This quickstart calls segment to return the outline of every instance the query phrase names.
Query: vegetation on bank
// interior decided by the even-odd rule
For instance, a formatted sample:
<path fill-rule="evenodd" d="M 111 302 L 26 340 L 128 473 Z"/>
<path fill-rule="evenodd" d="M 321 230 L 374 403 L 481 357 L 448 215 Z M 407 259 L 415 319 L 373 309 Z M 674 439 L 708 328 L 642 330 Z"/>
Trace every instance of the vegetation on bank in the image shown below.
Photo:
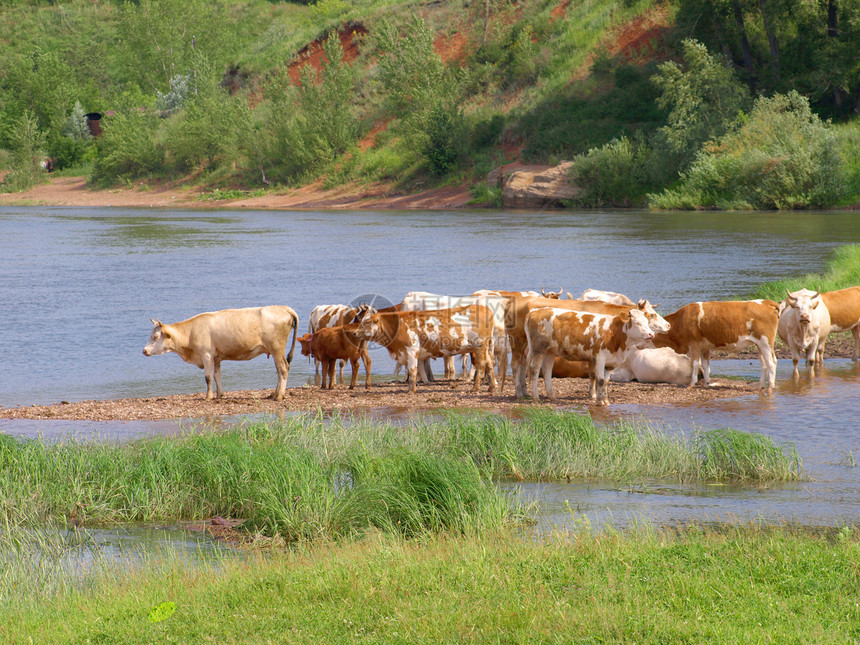
<path fill-rule="evenodd" d="M 766 436 L 730 430 L 705 431 L 692 439 L 628 422 L 598 426 L 586 415 L 535 410 L 520 422 L 497 416 L 450 416 L 442 421 L 417 420 L 404 426 L 346 417 L 329 420 L 315 416 L 240 425 L 219 433 L 205 429 L 175 437 L 151 437 L 128 443 L 91 443 L 0 440 L 0 508 L 11 523 L 69 522 L 86 525 L 202 519 L 217 515 L 247 520 L 244 529 L 288 541 L 348 537 L 372 528 L 409 537 L 443 531 L 468 532 L 496 529 L 523 513 L 493 485 L 493 479 L 608 479 L 627 485 L 646 479 L 663 478 L 686 482 L 699 481 L 773 482 L 801 480 L 805 474 L 793 447 L 780 447 Z"/>
<path fill-rule="evenodd" d="M 168 0 L 43 2 L 20 0 L 0 5 L 0 168 L 6 167 L 5 190 L 19 190 L 42 178 L 39 162 L 49 156 L 58 170 L 87 172 L 95 185 L 179 178 L 224 191 L 295 186 L 323 177 L 325 186 L 383 181 L 405 191 L 449 181 L 481 186 L 488 171 L 510 160 L 551 163 L 574 158 L 573 180 L 583 188 L 576 205 L 651 205 L 657 208 L 808 208 L 850 204 L 860 197 L 860 163 L 857 159 L 860 68 L 850 62 L 860 46 L 860 0 L 833 2 L 730 3 L 722 0 L 612 0 L 571 3 L 548 0 L 425 3 L 372 0 L 357 5 L 339 0 L 296 2 L 183 0 L 181 12 Z M 101 112 L 103 136 L 91 138 L 83 115 Z M 475 189 L 481 199 L 497 199 L 492 190 Z"/>
<path fill-rule="evenodd" d="M 786 291 L 792 292 L 804 288 L 823 291 L 831 291 L 860 285 L 860 245 L 846 245 L 836 249 L 826 265 L 825 271 L 821 274 L 809 274 L 802 276 L 787 278 L 761 285 L 751 297 L 755 298 L 765 298 L 779 302 L 785 299 Z"/>
<path fill-rule="evenodd" d="M 0 635 L 5 643 L 53 642 L 170 643 L 208 642 L 255 643 L 385 642 L 432 643 L 464 642 L 559 643 L 582 642 L 623 643 L 713 642 L 844 643 L 860 640 L 859 571 L 860 542 L 856 528 L 846 527 L 824 533 L 747 525 L 717 529 L 697 528 L 592 533 L 585 529 L 540 540 L 527 540 L 505 531 L 476 537 L 443 535 L 415 542 L 377 534 L 354 543 L 304 545 L 288 551 L 268 552 L 190 564 L 180 558 L 146 557 L 133 563 L 104 563 L 83 575 L 78 571 L 38 573 L 32 558 L 20 557 L 0 580 Z M 32 578 L 20 575 L 30 566 Z"/>

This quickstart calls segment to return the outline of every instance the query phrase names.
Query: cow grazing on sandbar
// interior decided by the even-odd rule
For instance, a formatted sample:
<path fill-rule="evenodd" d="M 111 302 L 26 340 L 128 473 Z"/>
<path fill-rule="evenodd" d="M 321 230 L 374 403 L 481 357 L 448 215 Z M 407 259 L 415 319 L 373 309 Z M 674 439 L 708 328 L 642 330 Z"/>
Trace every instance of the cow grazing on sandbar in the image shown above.
<path fill-rule="evenodd" d="M 335 377 L 335 368 L 338 361 L 349 361 L 352 369 L 352 376 L 349 389 L 354 389 L 358 374 L 358 364 L 360 358 L 363 363 L 366 375 L 366 389 L 371 388 L 371 362 L 366 346 L 366 341 L 356 336 L 357 325 L 353 324 L 349 325 L 322 328 L 311 334 L 306 334 L 298 338 L 301 348 L 302 355 L 313 357 L 322 367 L 321 389 L 333 389 Z"/>
<path fill-rule="evenodd" d="M 776 361 L 774 346 L 778 322 L 778 303 L 768 300 L 697 302 L 685 305 L 665 318 L 672 325 L 668 332 L 657 334 L 653 340 L 654 347 L 671 347 L 676 353 L 689 355 L 690 364 L 690 387 L 695 386 L 698 376 L 697 363 L 701 364 L 704 386 L 710 385 L 710 354 L 711 350 L 738 351 L 752 345 L 757 347 L 761 364 L 760 388 L 767 393 L 771 393 L 775 383 Z"/>
<path fill-rule="evenodd" d="M 831 326 L 829 312 L 819 293 L 804 288 L 793 292 L 786 291 L 787 297 L 780 305 L 780 313 L 778 327 L 779 336 L 785 342 L 792 354 L 794 379 L 799 377 L 798 365 L 801 355 L 805 356 L 810 375 L 815 376 L 815 365 L 823 363 L 823 356 L 825 345 Z"/>
<path fill-rule="evenodd" d="M 384 346 L 397 362 L 406 364 L 411 393 L 415 393 L 418 374 L 418 362 L 428 358 L 437 358 L 467 354 L 472 354 L 477 367 L 473 390 L 477 392 L 486 375 L 490 380 L 489 393 L 495 392 L 496 380 L 493 371 L 493 314 L 489 308 L 481 305 L 472 305 L 439 310 L 387 312 L 383 313 L 370 309 L 358 320 L 358 336 Z"/>
<path fill-rule="evenodd" d="M 552 387 L 552 370 L 555 357 L 560 357 L 571 361 L 584 360 L 588 362 L 591 381 L 591 398 L 598 405 L 608 405 L 608 394 L 607 390 L 608 372 L 624 360 L 630 348 L 649 340 L 654 336 L 645 313 L 636 308 L 627 308 L 615 315 L 579 311 L 553 307 L 532 309 L 526 316 L 525 327 L 528 345 L 528 378 L 533 400 L 539 402 L 538 379 L 542 371 L 548 399 L 555 399 Z"/>
<path fill-rule="evenodd" d="M 856 363 L 860 354 L 860 287 L 856 286 L 839 290 L 821 293 L 821 297 L 829 312 L 831 321 L 831 333 L 836 332 L 851 330 L 853 335 L 854 347 L 852 358 Z"/>
<path fill-rule="evenodd" d="M 524 325 L 527 314 L 535 308 L 552 307 L 611 315 L 618 315 L 631 309 L 631 307 L 611 304 L 600 301 L 558 300 L 539 297 L 512 297 L 507 299 L 505 306 L 505 324 L 511 351 L 511 361 L 516 397 L 521 398 L 525 396 L 526 388 L 526 373 L 527 341 Z M 668 331 L 669 323 L 660 316 L 646 300 L 642 300 L 635 308 L 642 312 L 648 320 L 651 328 L 655 333 Z"/>
<path fill-rule="evenodd" d="M 249 360 L 264 353 L 273 357 L 278 375 L 277 385 L 272 397 L 276 400 L 284 399 L 289 369 L 295 345 L 298 316 L 291 307 L 280 305 L 226 310 L 202 313 L 180 322 L 168 324 L 153 320 L 154 327 L 142 354 L 148 356 L 175 352 L 185 361 L 204 369 L 207 388 L 205 399 L 213 399 L 213 380 L 219 398 L 223 394 L 221 384 L 221 360 Z M 285 356 L 287 342 L 292 329 L 293 339 L 289 354 Z"/>

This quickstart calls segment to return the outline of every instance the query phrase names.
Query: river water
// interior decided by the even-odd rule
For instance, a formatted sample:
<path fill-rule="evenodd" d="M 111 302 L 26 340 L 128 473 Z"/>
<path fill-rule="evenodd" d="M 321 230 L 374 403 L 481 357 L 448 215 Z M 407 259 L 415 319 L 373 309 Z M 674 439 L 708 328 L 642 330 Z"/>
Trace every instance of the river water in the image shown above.
<path fill-rule="evenodd" d="M 314 305 L 363 301 L 396 302 L 410 289 L 461 295 L 482 288 L 567 290 L 577 295 L 590 286 L 648 298 L 667 313 L 691 301 L 743 297 L 761 283 L 781 277 L 821 271 L 833 248 L 860 241 L 860 217 L 850 213 L 731 213 L 565 212 L 290 212 L 276 211 L 88 209 L 47 207 L 1 207 L 0 218 L 0 406 L 203 392 L 203 372 L 172 355 L 145 358 L 141 351 L 151 329 L 150 317 L 173 323 L 206 310 L 287 303 L 299 313 L 301 332 Z M 686 432 L 699 427 L 730 427 L 763 433 L 796 446 L 814 482 L 766 490 L 671 486 L 664 482 L 632 488 L 616 483 L 577 486 L 535 484 L 522 487 L 526 496 L 538 496 L 552 522 L 579 521 L 624 524 L 638 515 L 668 523 L 735 517 L 832 525 L 856 521 L 860 510 L 860 472 L 851 464 L 860 453 L 860 376 L 850 361 L 828 359 L 823 375 L 812 382 L 804 375 L 796 385 L 790 379 L 790 362 L 780 361 L 777 392 L 769 399 L 754 396 L 691 406 L 611 406 L 605 418 L 642 417 Z M 112 423 L 0 420 L 0 433 L 49 437 L 88 430 L 107 437 L 177 432 L 176 422 Z M 276 374 L 272 362 L 261 357 L 249 362 L 227 362 L 223 368 L 224 389 L 273 388 Z M 758 361 L 714 361 L 714 375 L 758 378 Z M 299 385 L 312 377 L 312 367 L 296 352 L 287 386 Z M 374 355 L 374 372 L 387 373 L 392 365 L 386 354 Z"/>

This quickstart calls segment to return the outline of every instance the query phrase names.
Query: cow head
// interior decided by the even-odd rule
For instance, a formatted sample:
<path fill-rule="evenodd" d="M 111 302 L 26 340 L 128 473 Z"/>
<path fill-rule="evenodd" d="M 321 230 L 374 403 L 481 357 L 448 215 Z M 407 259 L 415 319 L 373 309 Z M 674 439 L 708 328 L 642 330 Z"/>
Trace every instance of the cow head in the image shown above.
<path fill-rule="evenodd" d="M 627 336 L 628 340 L 637 341 L 647 341 L 654 338 L 654 333 L 651 327 L 651 322 L 644 312 L 638 308 L 634 308 L 629 311 L 630 317 L 623 327 Z"/>
<path fill-rule="evenodd" d="M 312 343 L 313 334 L 307 333 L 302 336 L 296 339 L 301 345 L 301 354 L 305 356 L 312 356 L 311 341 Z"/>
<path fill-rule="evenodd" d="M 363 319 L 373 314 L 377 313 L 377 310 L 372 306 L 366 303 L 361 303 L 356 307 L 354 316 L 353 316 L 352 320 L 344 320 L 344 324 L 361 323 Z"/>
<path fill-rule="evenodd" d="M 786 288 L 787 297 L 785 302 L 793 309 L 797 310 L 798 320 L 801 325 L 808 325 L 811 321 L 812 311 L 817 308 L 821 301 L 820 296 L 820 290 L 816 292 L 812 292 L 807 289 L 803 289 L 793 292 L 789 292 Z"/>
<path fill-rule="evenodd" d="M 640 312 L 647 318 L 651 331 L 658 333 L 667 333 L 672 325 L 657 313 L 654 306 L 651 305 L 647 299 L 640 299 L 636 308 L 630 310 Z"/>
<path fill-rule="evenodd" d="M 543 297 L 551 299 L 559 299 L 559 298 L 563 291 L 563 288 L 561 288 L 556 292 L 546 292 L 542 287 L 541 292 Z"/>
<path fill-rule="evenodd" d="M 150 319 L 154 326 L 148 342 L 143 349 L 143 354 L 146 356 L 160 355 L 173 350 L 172 335 L 172 331 L 169 325 L 165 325 L 158 320 Z"/>

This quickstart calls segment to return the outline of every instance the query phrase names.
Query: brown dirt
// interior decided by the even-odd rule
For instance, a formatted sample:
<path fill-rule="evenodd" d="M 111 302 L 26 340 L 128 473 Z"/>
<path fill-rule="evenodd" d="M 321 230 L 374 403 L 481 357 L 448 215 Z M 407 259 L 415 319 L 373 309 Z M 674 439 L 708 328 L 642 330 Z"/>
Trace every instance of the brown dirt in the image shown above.
<path fill-rule="evenodd" d="M 325 391 L 317 387 L 307 386 L 288 388 L 286 400 L 278 402 L 268 398 L 272 390 L 250 390 L 227 392 L 222 399 L 206 401 L 202 392 L 172 396 L 77 402 L 15 408 L 0 408 L 0 418 L 24 419 L 109 420 L 157 420 L 177 418 L 204 418 L 221 416 L 315 410 L 368 412 L 373 411 L 428 411 L 444 409 L 477 410 L 507 412 L 530 403 L 515 399 L 511 382 L 506 383 L 504 395 L 489 395 L 484 387 L 478 394 L 464 381 L 443 381 L 419 385 L 415 394 L 409 394 L 404 383 L 375 383 L 368 392 L 362 386 L 351 392 L 344 384 Z M 688 403 L 757 393 L 757 384 L 721 379 L 712 387 L 687 388 L 661 384 L 612 383 L 609 390 L 610 404 L 633 404 Z M 589 408 L 587 379 L 555 379 L 553 383 L 558 399 L 552 406 Z"/>
<path fill-rule="evenodd" d="M 45 183 L 20 193 L 0 193 L 0 205 L 39 205 L 85 207 L 193 208 L 209 209 L 216 208 L 238 208 L 284 210 L 329 209 L 416 209 L 427 210 L 464 208 L 472 197 L 467 186 L 444 187 L 407 195 L 397 190 L 390 184 L 378 183 L 362 186 L 345 186 L 328 190 L 322 189 L 322 179 L 301 188 L 282 192 L 271 192 L 259 197 L 212 201 L 199 199 L 204 191 L 175 182 L 137 187 L 96 190 L 88 188 L 85 177 L 52 177 Z"/>
<path fill-rule="evenodd" d="M 301 70 L 309 66 L 316 72 L 320 71 L 327 59 L 323 51 L 323 37 L 307 45 L 298 52 L 294 61 L 289 66 L 288 70 L 292 83 L 296 85 L 300 84 Z M 359 56 L 359 43 L 362 37 L 368 33 L 367 29 L 361 24 L 349 24 L 340 29 L 338 33 L 343 51 L 343 62 L 351 63 Z"/>
<path fill-rule="evenodd" d="M 190 394 L 115 400 L 98 400 L 0 409 L 0 418 L 20 419 L 111 420 L 158 420 L 178 418 L 197 418 L 313 410 L 368 412 L 372 411 L 395 412 L 430 411 L 444 409 L 475 410 L 508 413 L 531 402 L 514 399 L 511 381 L 506 382 L 504 394 L 489 395 L 484 387 L 476 394 L 466 382 L 441 380 L 431 384 L 420 384 L 415 394 L 409 394 L 404 383 L 375 383 L 368 392 L 362 385 L 351 391 L 343 385 L 324 391 L 317 387 L 307 386 L 288 388 L 286 400 L 278 402 L 270 399 L 270 390 L 248 390 L 227 392 L 222 399 L 206 401 L 202 392 Z M 708 387 L 687 388 L 665 384 L 610 383 L 610 404 L 671 405 L 694 403 L 758 393 L 757 382 L 717 379 Z M 554 379 L 554 385 L 558 398 L 553 407 L 599 410 L 589 405 L 587 379 Z M 850 357 L 854 342 L 849 332 L 833 335 L 828 342 L 827 357 Z M 757 362 L 755 350 L 735 354 L 713 353 L 712 358 L 733 358 Z M 778 358 L 791 358 L 784 346 L 777 344 Z"/>

